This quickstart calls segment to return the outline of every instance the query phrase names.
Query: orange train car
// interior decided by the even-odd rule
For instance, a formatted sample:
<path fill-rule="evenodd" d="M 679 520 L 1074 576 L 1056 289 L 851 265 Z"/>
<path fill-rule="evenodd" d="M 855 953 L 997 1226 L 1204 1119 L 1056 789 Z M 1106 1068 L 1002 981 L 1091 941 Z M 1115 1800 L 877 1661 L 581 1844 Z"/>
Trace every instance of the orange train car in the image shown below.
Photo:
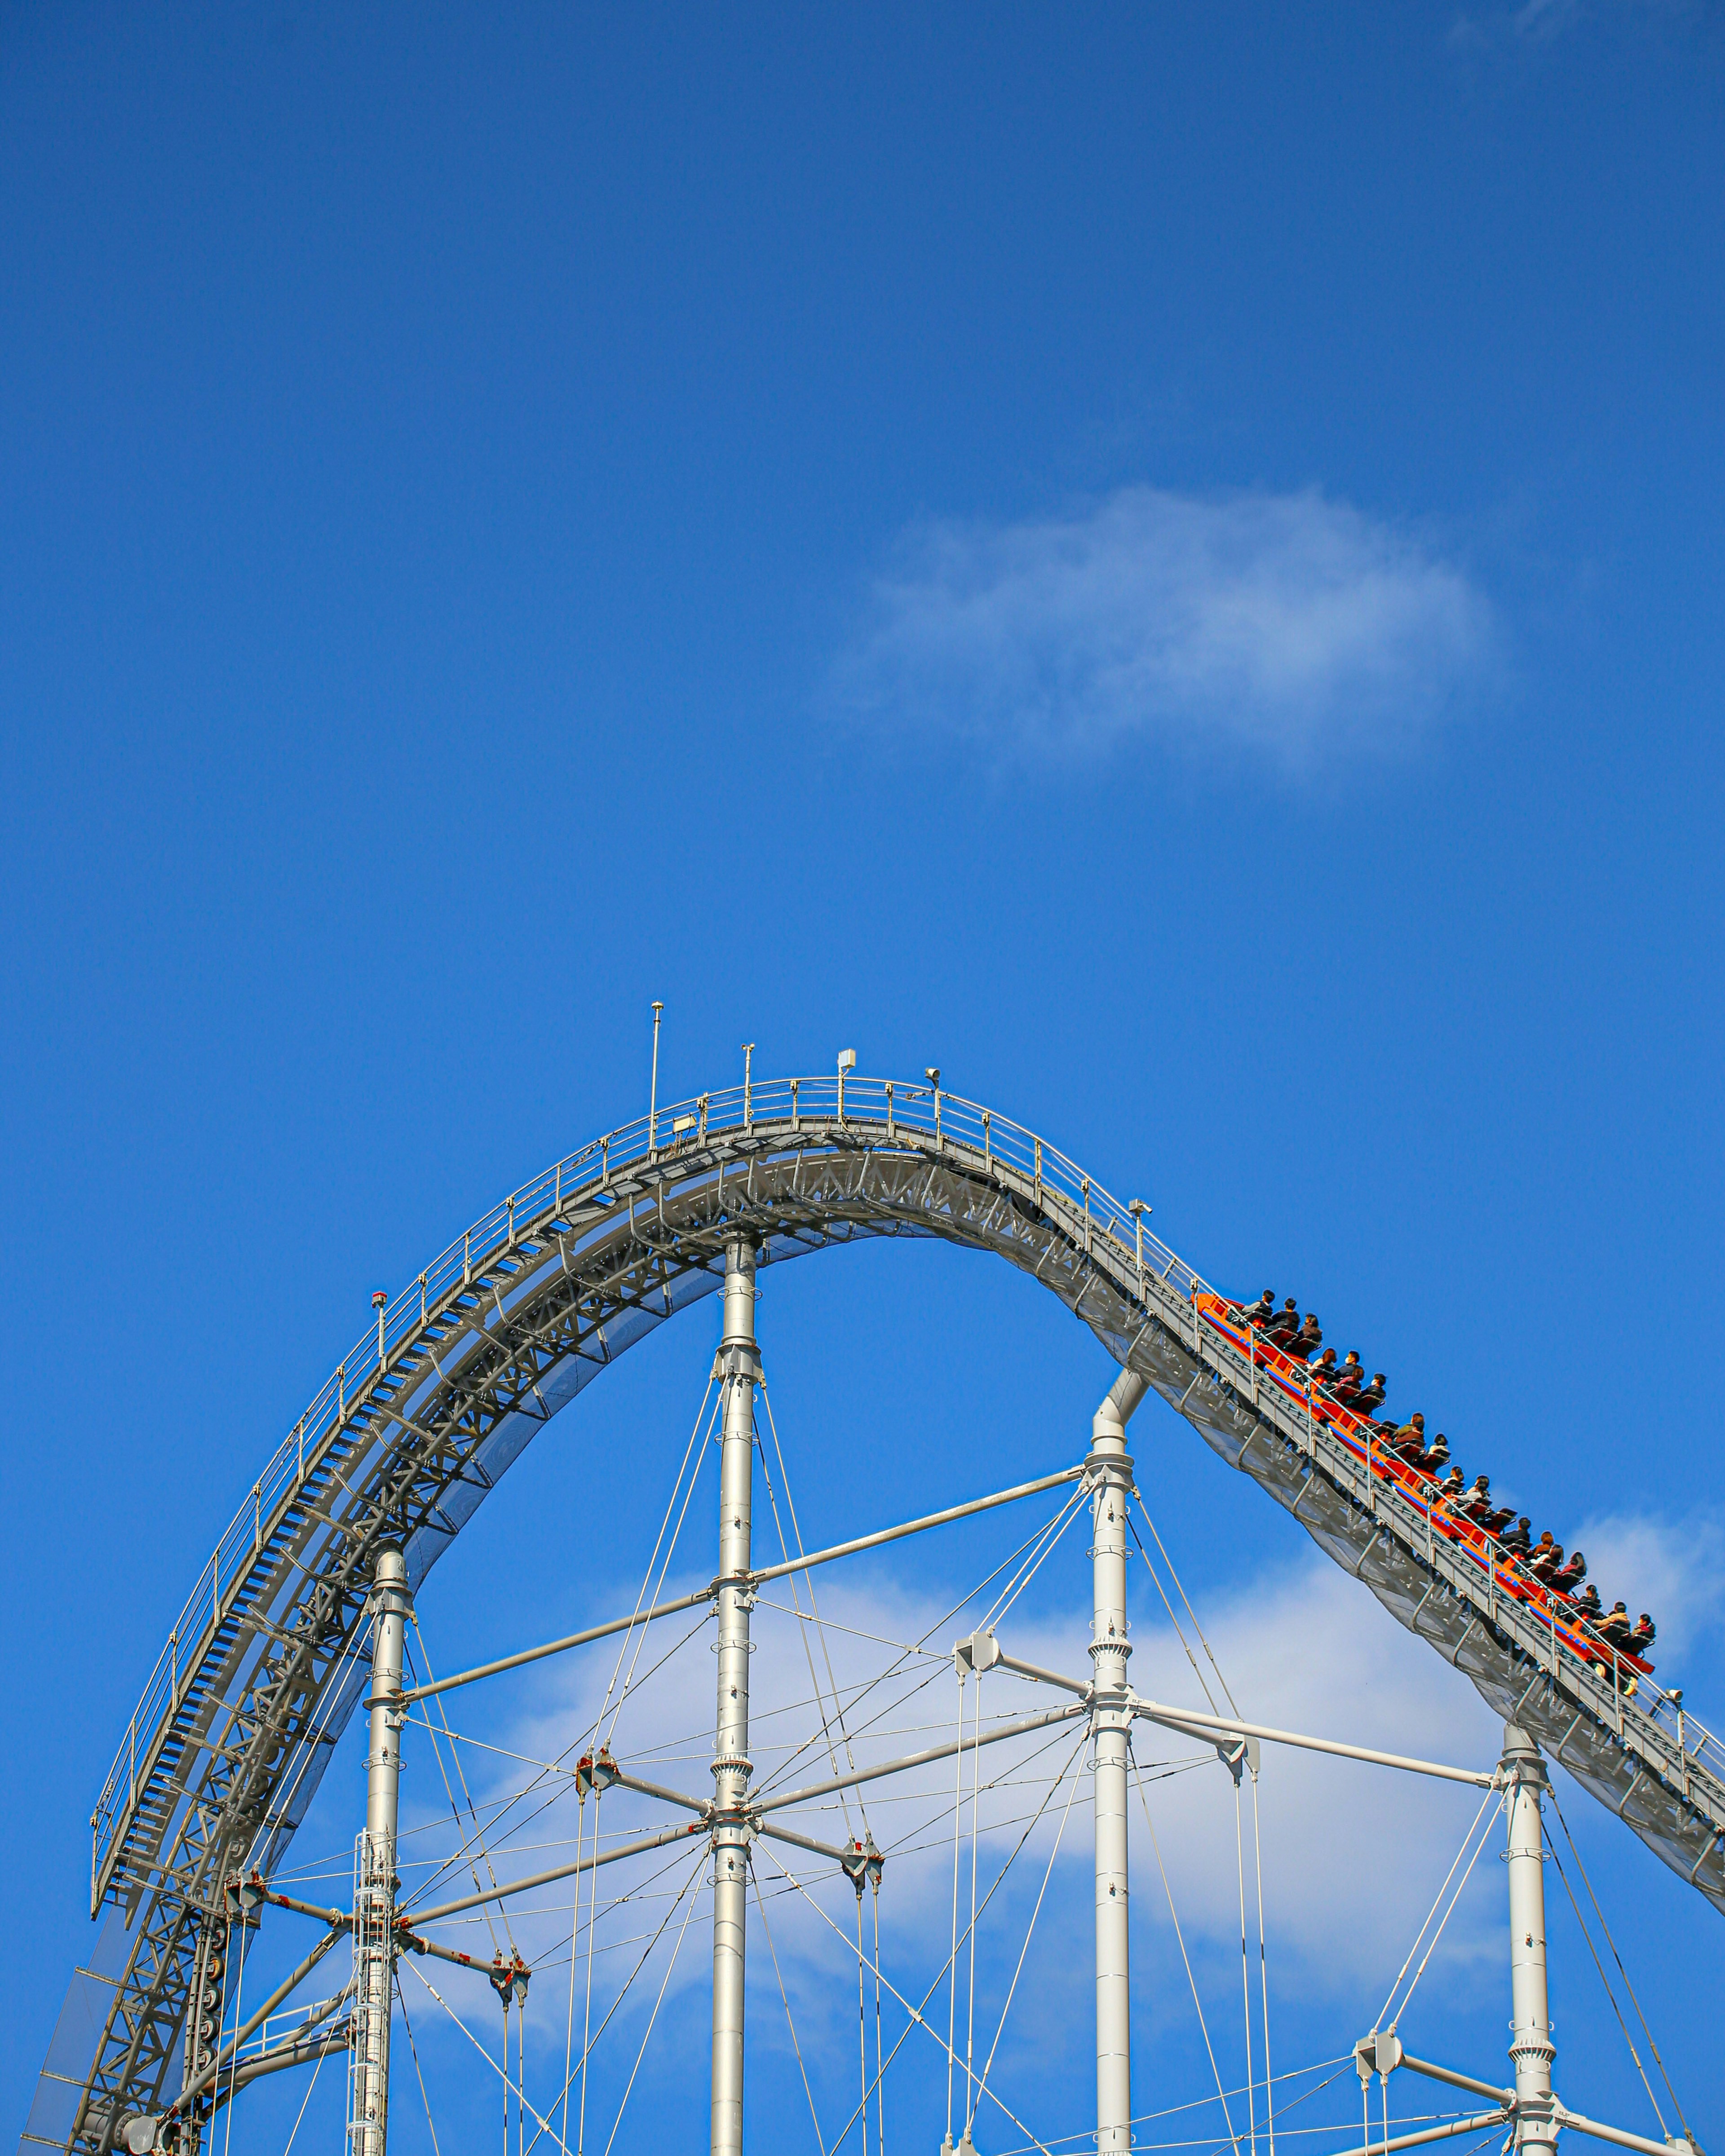
<path fill-rule="evenodd" d="M 1246 1322 L 1240 1305 L 1209 1291 L 1199 1291 L 1193 1300 L 1206 1321 L 1262 1373 L 1260 1382 L 1268 1382 L 1351 1450 L 1377 1478 L 1393 1484 L 1430 1528 L 1470 1557 L 1497 1595 L 1524 1602 L 1538 1610 L 1542 1622 L 1577 1656 L 1607 1671 L 1612 1667 L 1650 1676 L 1652 1665 L 1602 1641 L 1583 1623 L 1572 1600 L 1547 1586 L 1480 1525 L 1457 1513 L 1439 1496 L 1435 1483 L 1385 1446 L 1382 1425 L 1342 1405 L 1313 1382 L 1308 1365 L 1271 1346 Z"/>

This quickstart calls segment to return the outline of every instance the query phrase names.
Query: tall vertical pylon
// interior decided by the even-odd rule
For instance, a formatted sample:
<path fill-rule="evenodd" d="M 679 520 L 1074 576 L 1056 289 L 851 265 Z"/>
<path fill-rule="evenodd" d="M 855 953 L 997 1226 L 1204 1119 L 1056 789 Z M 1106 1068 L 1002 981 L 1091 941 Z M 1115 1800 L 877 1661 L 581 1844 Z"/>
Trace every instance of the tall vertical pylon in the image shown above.
<path fill-rule="evenodd" d="M 752 1470 L 755 1432 L 752 1396 L 759 1373 L 755 1326 L 755 1250 L 747 1236 L 737 1235 L 726 1245 L 721 1365 L 723 1389 L 717 1614 L 717 1706 L 713 1771 L 715 1782 L 712 2020 L 710 2147 L 712 2156 L 742 2156 L 744 2064 L 744 1990 L 750 1834 L 745 1815 L 752 1765 L 748 1756 L 752 1534 Z"/>
<path fill-rule="evenodd" d="M 1093 1417 L 1091 1447 L 1086 1465 L 1092 1485 L 1093 1546 L 1092 1726 L 1094 1753 L 1097 2156 L 1127 2156 L 1131 2146 L 1131 2033 L 1127 1789 L 1131 1711 L 1127 1683 L 1127 1503 L 1132 1487 L 1132 1463 L 1125 1446 L 1125 1424 L 1148 1389 L 1145 1378 L 1123 1370 Z"/>
<path fill-rule="evenodd" d="M 412 1606 L 404 1557 L 398 1545 L 386 1543 L 379 1551 L 374 1576 L 372 1674 L 371 1688 L 367 1818 L 357 1850 L 353 1928 L 355 2002 L 349 2081 L 349 2156 L 385 2156 L 387 2146 L 390 2039 L 395 1952 L 396 1849 L 403 1727 L 406 1712 L 400 1703 L 406 1622 Z"/>

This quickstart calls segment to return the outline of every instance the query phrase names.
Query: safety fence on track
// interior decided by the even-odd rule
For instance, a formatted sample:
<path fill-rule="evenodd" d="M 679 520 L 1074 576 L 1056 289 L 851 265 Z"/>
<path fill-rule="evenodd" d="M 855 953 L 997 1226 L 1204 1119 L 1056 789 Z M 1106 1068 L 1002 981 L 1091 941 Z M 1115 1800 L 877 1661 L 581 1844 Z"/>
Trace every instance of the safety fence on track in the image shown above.
<path fill-rule="evenodd" d="M 601 1219 L 607 1204 L 637 1197 L 650 1186 L 652 1171 L 726 1138 L 747 1140 L 761 1127 L 781 1146 L 808 1130 L 812 1142 L 842 1142 L 854 1127 L 858 1143 L 891 1148 L 902 1133 L 907 1149 L 945 1148 L 1021 1186 L 1039 1208 L 1052 1198 L 1088 1255 L 1105 1239 L 1116 1264 L 1135 1270 L 1141 1304 L 1178 1300 L 1189 1307 L 1195 1346 L 1204 1335 L 1196 1303 L 1209 1285 L 1147 1228 L 1142 1203 L 1122 1204 L 1058 1149 L 1009 1117 L 934 1086 L 839 1075 L 749 1082 L 656 1109 L 567 1156 L 490 1208 L 406 1287 L 379 1306 L 376 1321 L 332 1373 L 272 1456 L 206 1562 L 139 1698 L 92 1813 L 91 1912 L 99 1907 L 114 1870 L 116 1828 L 136 1813 L 138 1794 L 207 1656 L 233 1616 L 249 1573 L 334 1435 L 366 1409 L 369 1394 L 449 1298 L 469 1288 L 548 1218 L 591 1206 L 583 1225 Z M 1715 1779 L 1725 1780 L 1725 1747 L 1676 1700 L 1649 1681 L 1640 1711 L 1657 1722 L 1678 1759 L 1704 1763 Z M 1373 1502 L 1373 1477 L 1364 1471 L 1363 1502 Z"/>

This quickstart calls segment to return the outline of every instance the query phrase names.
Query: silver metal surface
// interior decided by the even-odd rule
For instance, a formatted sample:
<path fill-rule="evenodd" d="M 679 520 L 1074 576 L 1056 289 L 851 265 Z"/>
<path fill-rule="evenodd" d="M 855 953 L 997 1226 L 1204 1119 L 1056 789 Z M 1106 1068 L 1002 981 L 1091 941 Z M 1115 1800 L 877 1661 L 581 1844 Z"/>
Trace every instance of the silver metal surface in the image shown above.
<path fill-rule="evenodd" d="M 755 1598 L 747 1579 L 752 1561 L 752 1471 L 754 1440 L 753 1392 L 759 1373 L 755 1327 L 755 1253 L 747 1236 L 737 1234 L 726 1240 L 721 1362 L 724 1391 L 720 1479 L 717 1704 L 713 1768 L 713 1953 L 710 2148 L 712 2156 L 742 2156 L 743 2131 L 744 2022 L 746 1946 L 751 1836 L 745 1810 L 752 1768 L 749 1756 L 750 1614 Z"/>
<path fill-rule="evenodd" d="M 1506 1726 L 1502 1767 L 1507 1781 L 1508 1903 L 1512 1979 L 1512 2059 L 1515 2080 L 1515 2146 L 1549 2156 L 1556 2149 L 1558 2131 L 1553 2097 L 1552 2070 L 1555 2056 L 1548 1991 L 1541 1794 L 1548 1784 L 1538 1747 L 1525 1732 L 1512 1722 Z"/>
<path fill-rule="evenodd" d="M 1089 1467 L 1095 1486 L 1092 1499 L 1093 1620 L 1091 1715 L 1095 1834 L 1095 1935 L 1096 2142 L 1099 2156 L 1127 2156 L 1132 2143 L 1131 2024 L 1127 1802 L 1131 1704 L 1127 1667 L 1131 1653 L 1127 1605 L 1127 1503 L 1132 1486 L 1132 1462 L 1125 1447 L 1125 1424 L 1147 1390 L 1147 1381 L 1132 1371 L 1122 1371 L 1093 1419 Z"/>
<path fill-rule="evenodd" d="M 56 2046 L 25 2128 L 28 2143 L 105 2151 L 126 2112 L 160 2110 L 172 2084 L 206 1918 L 229 1869 L 275 1866 L 292 1838 L 363 1686 L 356 1656 L 377 1544 L 398 1540 L 415 1588 L 536 1431 L 629 1346 L 721 1284 L 726 1235 L 751 1233 L 765 1264 L 870 1236 L 936 1237 L 1005 1257 L 1072 1308 L 1115 1360 L 1147 1378 L 1229 1464 L 1255 1479 L 1404 1625 L 1426 1639 L 1707 1898 L 1725 1909 L 1725 1757 L 1715 1738 L 1649 1684 L 1628 1700 L 1390 1487 L 1221 1334 L 1192 1299 L 1204 1283 L 1158 1238 L 1135 1216 L 1045 1139 L 952 1093 L 850 1076 L 840 1127 L 834 1076 L 753 1083 L 711 1093 L 697 1137 L 649 1149 L 647 1116 L 557 1162 L 475 1224 L 385 1308 L 382 1367 L 371 1325 L 254 1478 L 162 1648 L 92 1810 L 91 1908 L 107 1912 L 99 1938 L 80 1953 Z"/>
<path fill-rule="evenodd" d="M 355 2001 L 348 2081 L 348 2138 L 350 2156 L 386 2156 L 396 1931 L 396 1855 L 403 1709 L 398 1703 L 404 1656 L 406 1619 L 411 1608 L 405 1558 L 398 1545 L 387 1542 L 377 1553 L 373 1598 L 370 1744 L 367 1762 L 367 1816 L 357 1851 L 355 1898 L 352 1921 Z"/>

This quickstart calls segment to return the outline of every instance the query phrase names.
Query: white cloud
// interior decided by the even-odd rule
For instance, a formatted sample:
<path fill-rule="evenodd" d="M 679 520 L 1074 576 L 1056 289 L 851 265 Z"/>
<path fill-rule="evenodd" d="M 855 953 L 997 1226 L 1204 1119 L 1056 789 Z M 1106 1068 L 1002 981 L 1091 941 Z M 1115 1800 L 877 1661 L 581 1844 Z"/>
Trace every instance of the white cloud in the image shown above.
<path fill-rule="evenodd" d="M 1182 750 L 1246 752 L 1297 769 L 1338 748 L 1397 749 L 1420 735 L 1481 678 L 1493 641 L 1488 603 L 1462 568 L 1404 531 L 1315 491 L 1196 498 L 1137 486 L 1070 515 L 1002 525 L 932 522 L 909 534 L 872 592 L 872 620 L 834 675 L 835 701 L 861 722 L 936 728 L 1008 752 L 1092 753 L 1132 738 L 1152 738 Z"/>

